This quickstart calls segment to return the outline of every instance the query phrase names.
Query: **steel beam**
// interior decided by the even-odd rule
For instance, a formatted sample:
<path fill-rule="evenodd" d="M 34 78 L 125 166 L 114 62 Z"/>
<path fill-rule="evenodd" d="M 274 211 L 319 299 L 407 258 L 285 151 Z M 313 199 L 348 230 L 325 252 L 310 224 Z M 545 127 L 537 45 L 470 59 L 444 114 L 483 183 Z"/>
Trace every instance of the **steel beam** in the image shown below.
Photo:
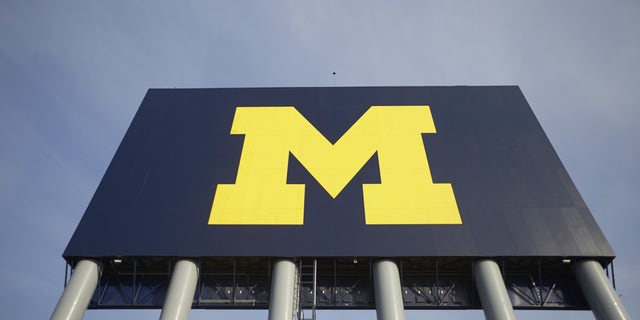
<path fill-rule="evenodd" d="M 99 273 L 99 267 L 97 263 L 91 260 L 82 260 L 77 263 L 74 269 L 71 277 L 51 317 L 52 320 L 81 320 L 90 302 L 98 283 Z"/>
<path fill-rule="evenodd" d="M 374 284 L 376 303 L 376 312 L 378 320 L 404 320 L 404 309 L 399 271 L 396 263 L 390 260 L 377 260 L 373 265 L 373 270 Z"/>
<path fill-rule="evenodd" d="M 494 261 L 489 259 L 484 259 L 473 262 L 473 274 L 486 320 L 514 320 L 516 319 L 511 302 L 508 295 L 498 264 Z"/>
<path fill-rule="evenodd" d="M 268 320 L 292 320 L 294 315 L 294 289 L 296 278 L 296 266 L 291 260 L 280 260 L 275 262 L 272 273 L 272 278 L 269 302 L 269 311 Z"/>
<path fill-rule="evenodd" d="M 622 320 L 631 319 L 622 304 L 618 296 L 610 283 L 604 274 L 602 266 L 596 260 L 585 260 L 576 262 L 574 269 L 583 293 L 587 301 L 593 312 L 596 319 L 601 320 L 609 319 L 612 320 Z"/>
<path fill-rule="evenodd" d="M 199 270 L 197 265 L 192 261 L 184 259 L 178 261 L 175 265 L 171 278 L 167 294 L 165 299 L 160 317 L 160 320 L 187 320 L 194 300 L 195 291 L 197 283 Z"/>

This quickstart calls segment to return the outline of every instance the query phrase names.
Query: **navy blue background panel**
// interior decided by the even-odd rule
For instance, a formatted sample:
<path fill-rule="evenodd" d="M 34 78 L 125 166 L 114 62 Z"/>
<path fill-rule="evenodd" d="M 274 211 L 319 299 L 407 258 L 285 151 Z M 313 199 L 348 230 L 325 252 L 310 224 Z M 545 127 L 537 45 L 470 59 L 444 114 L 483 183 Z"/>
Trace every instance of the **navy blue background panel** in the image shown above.
<path fill-rule="evenodd" d="M 203 257 L 282 256 L 346 257 L 529 256 L 563 256 L 612 258 L 614 254 L 517 86 L 493 87 L 366 87 L 199 89 L 153 89 L 149 90 L 64 253 L 65 258 L 113 256 L 199 256 Z M 380 183 L 377 155 L 372 157 L 334 200 L 293 156 L 289 157 L 288 183 L 304 183 L 306 188 L 304 225 L 209 225 L 208 221 L 217 184 L 234 184 L 245 136 L 230 134 L 236 106 L 294 106 L 329 140 L 335 143 L 372 105 L 429 105 L 438 133 L 422 135 L 434 183 L 451 183 L 463 223 L 459 225 L 365 225 L 362 183 Z"/>

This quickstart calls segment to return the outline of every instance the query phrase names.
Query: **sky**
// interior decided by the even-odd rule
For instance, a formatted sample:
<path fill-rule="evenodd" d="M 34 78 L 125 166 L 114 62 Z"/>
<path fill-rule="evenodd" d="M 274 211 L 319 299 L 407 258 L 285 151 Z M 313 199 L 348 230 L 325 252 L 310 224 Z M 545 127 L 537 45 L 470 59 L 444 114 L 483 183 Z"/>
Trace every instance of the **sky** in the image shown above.
<path fill-rule="evenodd" d="M 616 288 L 631 317 L 640 318 L 640 266 L 638 201 L 640 186 L 640 1 L 337 1 L 135 1 L 0 1 L 0 251 L 0 319 L 48 319 L 63 291 L 65 266 L 62 254 L 148 88 L 286 87 L 304 86 L 519 85 L 577 187 L 615 251 Z M 89 310 L 84 319 L 157 319 L 161 311 Z M 190 319 L 266 319 L 266 311 L 227 311 L 193 310 Z M 519 319 L 594 319 L 590 311 L 515 311 Z M 482 311 L 410 311 L 406 319 L 483 319 Z M 319 319 L 375 319 L 375 311 L 319 312 Z"/>

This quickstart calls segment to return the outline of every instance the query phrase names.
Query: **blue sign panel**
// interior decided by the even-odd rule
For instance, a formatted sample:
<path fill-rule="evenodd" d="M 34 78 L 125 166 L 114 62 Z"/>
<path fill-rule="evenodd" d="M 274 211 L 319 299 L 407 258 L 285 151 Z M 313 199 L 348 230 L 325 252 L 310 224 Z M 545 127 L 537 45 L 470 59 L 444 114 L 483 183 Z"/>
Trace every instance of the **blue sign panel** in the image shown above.
<path fill-rule="evenodd" d="M 517 86 L 490 87 L 374 87 L 196 89 L 155 89 L 149 90 L 63 255 L 67 258 L 128 256 L 257 257 L 470 257 L 488 256 L 579 257 L 613 258 L 614 254 Z"/>

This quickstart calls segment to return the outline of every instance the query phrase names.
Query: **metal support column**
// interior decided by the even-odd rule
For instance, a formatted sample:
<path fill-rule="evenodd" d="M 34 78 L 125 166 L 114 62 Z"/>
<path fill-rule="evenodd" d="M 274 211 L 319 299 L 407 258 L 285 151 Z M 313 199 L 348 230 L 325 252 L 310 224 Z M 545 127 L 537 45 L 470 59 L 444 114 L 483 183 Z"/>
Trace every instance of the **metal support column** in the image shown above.
<path fill-rule="evenodd" d="M 514 320 L 516 319 L 511 302 L 508 295 L 498 264 L 494 261 L 489 259 L 485 259 L 473 262 L 473 271 L 477 288 L 485 317 L 488 320 Z"/>
<path fill-rule="evenodd" d="M 74 268 L 71 278 L 64 291 L 51 317 L 52 320 L 81 320 L 90 302 L 98 283 L 99 273 L 99 267 L 97 263 L 91 260 L 80 260 Z"/>
<path fill-rule="evenodd" d="M 272 273 L 271 287 L 269 301 L 269 320 L 292 320 L 294 315 L 294 297 L 295 295 L 294 288 L 296 281 L 296 266 L 293 261 L 285 260 L 280 260 L 275 262 Z"/>
<path fill-rule="evenodd" d="M 576 275 L 582 291 L 590 306 L 596 319 L 601 320 L 607 319 L 616 320 L 622 320 L 631 319 L 622 304 L 611 284 L 605 276 L 602 266 L 597 261 L 591 260 L 585 260 L 576 262 L 575 269 Z"/>
<path fill-rule="evenodd" d="M 399 271 L 396 263 L 390 260 L 378 260 L 373 265 L 374 289 L 375 295 L 377 320 L 404 320 L 404 309 L 401 285 Z"/>
<path fill-rule="evenodd" d="M 193 261 L 187 260 L 180 260 L 175 265 L 171 278 L 169 286 L 160 317 L 160 320 L 187 320 L 194 300 L 195 291 L 197 283 L 199 270 L 197 265 Z"/>

